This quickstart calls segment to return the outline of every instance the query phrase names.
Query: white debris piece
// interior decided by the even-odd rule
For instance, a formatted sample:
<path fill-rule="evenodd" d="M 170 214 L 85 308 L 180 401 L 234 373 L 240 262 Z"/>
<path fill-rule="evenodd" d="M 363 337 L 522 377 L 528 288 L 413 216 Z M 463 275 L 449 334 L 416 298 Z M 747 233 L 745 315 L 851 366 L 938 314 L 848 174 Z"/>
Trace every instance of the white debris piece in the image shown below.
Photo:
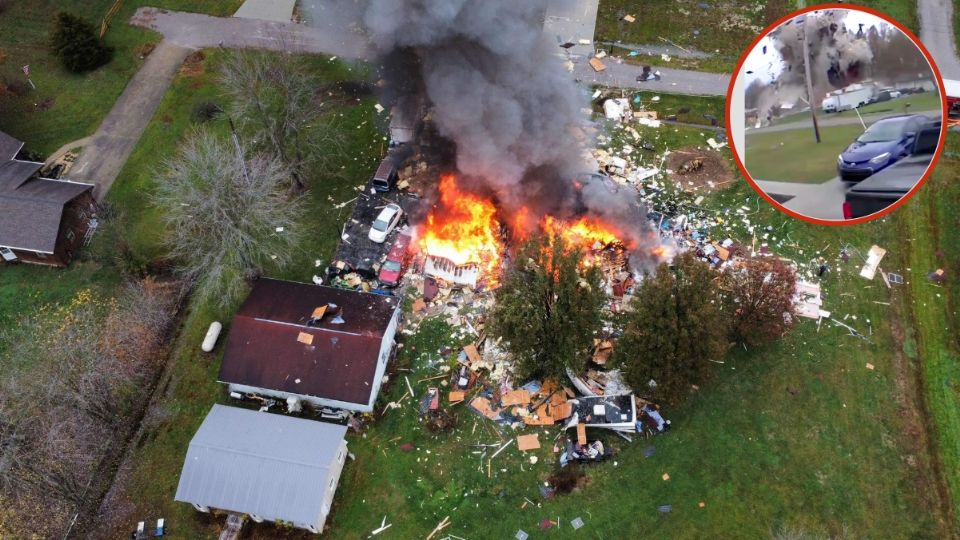
<path fill-rule="evenodd" d="M 870 280 L 874 278 L 877 270 L 881 261 L 886 254 L 886 250 L 874 244 L 869 250 L 866 263 L 861 270 L 860 276 Z"/>
<path fill-rule="evenodd" d="M 713 150 L 717 150 L 726 146 L 727 146 L 727 142 L 719 143 L 713 138 L 708 138 L 707 143 Z"/>

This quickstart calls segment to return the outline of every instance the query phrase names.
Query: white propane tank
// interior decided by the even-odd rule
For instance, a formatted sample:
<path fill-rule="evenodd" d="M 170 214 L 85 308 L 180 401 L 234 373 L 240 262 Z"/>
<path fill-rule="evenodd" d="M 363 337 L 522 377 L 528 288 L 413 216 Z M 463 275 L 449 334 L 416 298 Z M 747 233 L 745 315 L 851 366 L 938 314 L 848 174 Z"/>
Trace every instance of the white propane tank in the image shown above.
<path fill-rule="evenodd" d="M 215 321 L 211 323 L 211 324 L 202 343 L 201 349 L 205 352 L 211 352 L 214 348 L 222 328 L 222 323 Z"/>

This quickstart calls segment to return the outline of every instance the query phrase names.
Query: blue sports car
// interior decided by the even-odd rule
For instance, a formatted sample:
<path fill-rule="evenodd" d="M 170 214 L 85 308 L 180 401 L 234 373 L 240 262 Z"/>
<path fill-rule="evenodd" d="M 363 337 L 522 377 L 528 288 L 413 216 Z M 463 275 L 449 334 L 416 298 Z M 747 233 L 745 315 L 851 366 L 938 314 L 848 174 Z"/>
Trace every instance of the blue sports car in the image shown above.
<path fill-rule="evenodd" d="M 894 163 L 909 154 L 917 133 L 931 122 L 925 115 L 902 115 L 882 119 L 871 125 L 839 155 L 837 167 L 840 178 L 845 181 L 858 182 Z"/>

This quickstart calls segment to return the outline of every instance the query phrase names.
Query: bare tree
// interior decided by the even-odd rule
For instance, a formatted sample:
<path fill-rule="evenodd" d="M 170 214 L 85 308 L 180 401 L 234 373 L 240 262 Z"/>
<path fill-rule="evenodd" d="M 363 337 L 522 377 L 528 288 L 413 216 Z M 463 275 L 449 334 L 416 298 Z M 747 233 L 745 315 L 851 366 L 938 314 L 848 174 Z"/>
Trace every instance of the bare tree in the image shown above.
<path fill-rule="evenodd" d="M 756 258 L 745 260 L 740 267 L 726 271 L 723 276 L 723 287 L 730 292 L 728 300 L 732 303 L 730 311 L 732 315 L 728 321 L 730 338 L 739 343 L 755 346 L 775 340 L 791 329 L 795 321 L 794 297 L 796 290 L 796 274 L 793 269 L 778 258 Z"/>
<path fill-rule="evenodd" d="M 221 84 L 231 101 L 230 113 L 244 132 L 252 138 L 255 149 L 271 152 L 290 168 L 291 187 L 297 190 L 305 189 L 311 168 L 335 174 L 339 171 L 331 166 L 331 159 L 340 154 L 344 145 L 343 129 L 339 129 L 331 106 L 329 115 L 318 93 L 322 83 L 303 58 L 289 53 L 273 53 L 262 51 L 240 50 L 232 52 L 223 65 L 221 73 Z"/>
<path fill-rule="evenodd" d="M 106 453 L 130 431 L 144 386 L 159 372 L 164 346 L 183 288 L 179 283 L 159 284 L 148 281 L 126 285 L 118 297 L 104 301 L 79 296 L 68 305 L 38 311 L 1 332 L 5 347 L 0 352 L 0 363 L 5 367 L 0 384 L 0 502 L 7 513 L 1 526 L 11 528 L 17 537 L 62 537 L 66 514 L 82 504 Z M 33 521 L 40 508 L 47 518 Z"/>
<path fill-rule="evenodd" d="M 227 305 L 242 293 L 245 279 L 260 273 L 267 265 L 283 266 L 290 260 L 298 240 L 297 227 L 303 208 L 301 198 L 288 196 L 284 188 L 291 172 L 277 158 L 258 153 L 249 158 L 238 141 L 235 146 L 203 129 L 198 129 L 185 140 L 174 158 L 168 160 L 153 198 L 154 204 L 163 209 L 167 233 L 166 242 L 185 275 L 196 280 L 195 292 L 201 299 L 214 300 L 220 305 Z"/>

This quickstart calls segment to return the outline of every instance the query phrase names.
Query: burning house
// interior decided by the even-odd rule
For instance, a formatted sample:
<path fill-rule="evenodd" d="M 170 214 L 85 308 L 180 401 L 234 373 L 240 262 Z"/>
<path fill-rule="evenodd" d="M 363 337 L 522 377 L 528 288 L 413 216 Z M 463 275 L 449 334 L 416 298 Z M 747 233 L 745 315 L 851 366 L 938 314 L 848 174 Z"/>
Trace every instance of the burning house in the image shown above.
<path fill-rule="evenodd" d="M 407 134 L 429 132 L 431 137 L 446 140 L 452 152 L 433 193 L 422 193 L 424 211 L 410 217 L 417 230 L 415 245 L 422 253 L 424 273 L 450 283 L 472 287 L 495 285 L 507 249 L 537 232 L 553 233 L 553 225 L 577 245 L 588 249 L 617 242 L 628 248 L 638 264 L 654 260 L 650 253 L 657 244 L 634 193 L 612 192 L 601 176 L 580 174 L 591 169 L 583 149 L 592 142 L 582 134 L 588 119 L 580 111 L 588 102 L 588 95 L 571 79 L 556 54 L 556 45 L 541 31 L 548 1 L 512 2 L 506 0 L 468 1 L 455 6 L 410 0 L 370 0 L 364 23 L 383 60 L 383 102 L 394 109 L 396 127 L 413 126 L 408 111 L 418 110 L 429 118 L 429 129 L 391 129 L 391 137 L 416 146 Z M 605 238 L 594 238 L 600 230 Z"/>

